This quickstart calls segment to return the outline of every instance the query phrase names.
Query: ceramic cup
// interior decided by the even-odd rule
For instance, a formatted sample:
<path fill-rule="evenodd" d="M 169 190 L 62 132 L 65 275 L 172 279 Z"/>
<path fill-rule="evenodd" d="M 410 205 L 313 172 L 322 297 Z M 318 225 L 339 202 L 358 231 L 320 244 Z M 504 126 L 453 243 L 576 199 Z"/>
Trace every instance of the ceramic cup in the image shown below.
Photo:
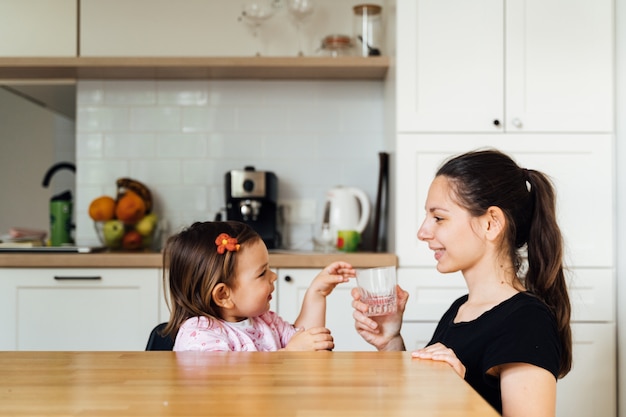
<path fill-rule="evenodd" d="M 360 241 L 360 233 L 355 230 L 339 230 L 337 233 L 337 249 L 341 251 L 348 252 L 355 252 L 358 248 Z"/>
<path fill-rule="evenodd" d="M 395 313 L 397 309 L 397 304 L 396 287 L 397 283 L 396 270 L 395 266 L 382 267 L 357 270 L 356 278 L 362 301 L 369 306 L 367 316 L 380 316 Z"/>

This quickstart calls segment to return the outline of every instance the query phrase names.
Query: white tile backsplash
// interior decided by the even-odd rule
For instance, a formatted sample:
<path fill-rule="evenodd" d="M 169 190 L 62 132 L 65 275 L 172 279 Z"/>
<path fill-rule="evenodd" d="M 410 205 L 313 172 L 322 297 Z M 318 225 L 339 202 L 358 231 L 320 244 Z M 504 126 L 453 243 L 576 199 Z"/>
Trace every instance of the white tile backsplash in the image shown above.
<path fill-rule="evenodd" d="M 279 180 L 279 200 L 314 199 L 319 224 L 326 190 L 337 185 L 349 185 L 364 189 L 373 204 L 378 177 L 378 152 L 384 151 L 383 122 L 383 84 L 379 81 L 300 81 L 210 80 L 140 81 L 91 80 L 77 82 L 77 192 L 76 201 L 77 239 L 79 243 L 91 244 L 98 242 L 86 210 L 91 200 L 101 194 L 116 195 L 115 180 L 126 175 L 146 183 L 153 190 L 156 212 L 168 221 L 170 234 L 197 220 L 212 220 L 224 205 L 224 176 L 228 171 L 250 165 L 259 170 L 275 172 Z M 285 242 L 295 249 L 310 249 L 312 236 L 318 224 L 294 224 L 285 229 Z"/>
<path fill-rule="evenodd" d="M 181 120 L 181 110 L 179 107 L 163 106 L 155 106 L 153 107 L 130 107 L 131 122 L 130 123 L 132 131 L 169 132 L 180 132 L 182 127 Z"/>
<path fill-rule="evenodd" d="M 153 158 L 156 153 L 156 145 L 155 134 L 151 133 L 105 133 L 103 144 L 104 148 L 104 154 L 107 158 L 120 159 L 149 158 Z"/>

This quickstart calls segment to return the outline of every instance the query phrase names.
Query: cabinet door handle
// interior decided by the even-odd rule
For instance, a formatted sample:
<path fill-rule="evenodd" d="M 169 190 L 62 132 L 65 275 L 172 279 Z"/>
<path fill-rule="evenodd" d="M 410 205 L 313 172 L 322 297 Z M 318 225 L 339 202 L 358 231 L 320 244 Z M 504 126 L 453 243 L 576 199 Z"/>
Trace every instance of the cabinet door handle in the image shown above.
<path fill-rule="evenodd" d="M 493 124 L 494 126 L 499 127 L 500 125 L 500 121 L 498 119 L 494 119 Z"/>
<path fill-rule="evenodd" d="M 522 126 L 522 121 L 520 119 L 516 118 L 514 118 L 511 122 L 513 126 L 517 128 L 521 128 Z"/>
<path fill-rule="evenodd" d="M 292 279 L 288 274 L 286 277 L 285 275 L 284 281 L 287 282 L 291 282 L 292 280 Z"/>
<path fill-rule="evenodd" d="M 103 278 L 100 276 L 54 276 L 55 281 L 56 280 L 100 280 Z"/>

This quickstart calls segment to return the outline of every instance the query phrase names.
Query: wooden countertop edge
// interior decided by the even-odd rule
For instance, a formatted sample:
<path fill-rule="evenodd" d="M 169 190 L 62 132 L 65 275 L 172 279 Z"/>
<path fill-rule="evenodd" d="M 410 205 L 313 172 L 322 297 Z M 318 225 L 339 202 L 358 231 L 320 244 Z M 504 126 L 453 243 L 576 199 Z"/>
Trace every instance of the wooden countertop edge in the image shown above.
<path fill-rule="evenodd" d="M 162 264 L 162 253 L 109 253 L 87 254 L 67 254 L 13 253 L 11 254 L 0 254 L 0 268 L 160 268 Z M 357 268 L 363 268 L 380 266 L 397 265 L 397 255 L 390 253 L 334 253 L 330 254 L 314 253 L 270 253 L 270 267 L 275 268 L 322 268 L 332 262 L 342 260 L 350 263 Z"/>

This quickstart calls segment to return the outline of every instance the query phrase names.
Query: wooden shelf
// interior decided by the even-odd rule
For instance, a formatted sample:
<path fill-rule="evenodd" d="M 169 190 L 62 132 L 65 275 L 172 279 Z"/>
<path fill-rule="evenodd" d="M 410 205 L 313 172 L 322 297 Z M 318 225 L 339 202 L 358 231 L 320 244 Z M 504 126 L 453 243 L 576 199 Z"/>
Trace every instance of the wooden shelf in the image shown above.
<path fill-rule="evenodd" d="M 22 80 L 26 81 L 64 79 L 259 79 L 263 80 L 278 79 L 307 80 L 330 79 L 355 80 L 381 80 L 385 78 L 389 65 L 389 57 L 377 57 L 213 57 L 209 58 L 197 57 L 114 57 L 24 58 L 20 57 L 0 58 L 0 80 Z"/>

